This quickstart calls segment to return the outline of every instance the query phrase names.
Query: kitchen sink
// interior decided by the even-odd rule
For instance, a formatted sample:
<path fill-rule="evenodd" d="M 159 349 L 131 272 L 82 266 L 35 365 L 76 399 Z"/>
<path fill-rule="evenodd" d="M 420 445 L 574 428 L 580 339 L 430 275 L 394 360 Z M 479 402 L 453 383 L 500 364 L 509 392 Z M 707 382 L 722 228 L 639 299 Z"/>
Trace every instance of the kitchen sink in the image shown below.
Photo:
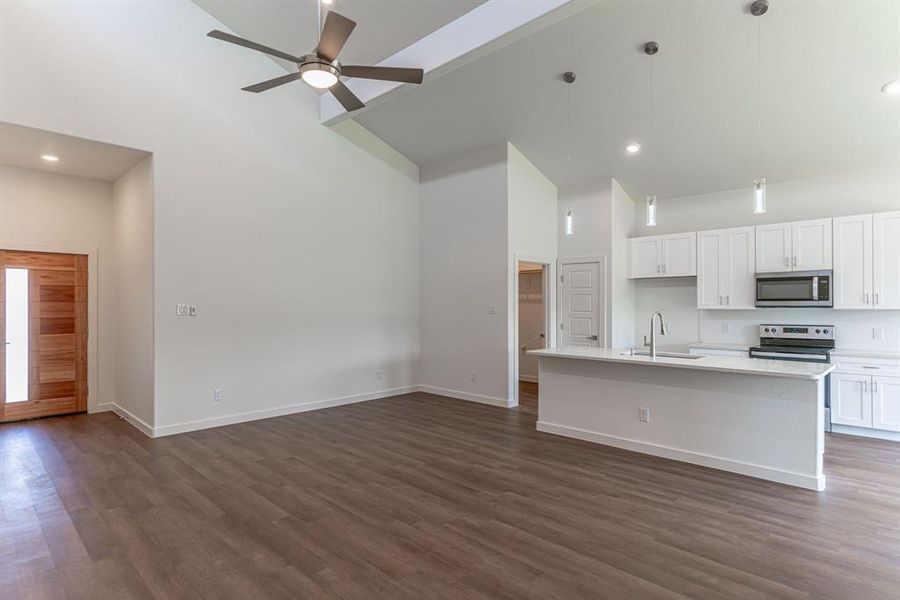
<path fill-rule="evenodd" d="M 656 357 L 661 358 L 669 358 L 695 360 L 702 358 L 704 356 L 685 353 L 671 352 L 661 352 L 657 351 Z M 622 353 L 623 356 L 650 356 L 650 351 L 633 349 Z"/>

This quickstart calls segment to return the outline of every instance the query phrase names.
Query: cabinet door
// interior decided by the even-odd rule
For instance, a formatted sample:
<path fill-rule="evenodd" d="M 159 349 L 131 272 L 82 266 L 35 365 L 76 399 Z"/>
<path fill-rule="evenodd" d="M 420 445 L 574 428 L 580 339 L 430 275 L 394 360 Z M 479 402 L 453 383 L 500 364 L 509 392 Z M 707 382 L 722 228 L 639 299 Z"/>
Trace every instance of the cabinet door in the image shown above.
<path fill-rule="evenodd" d="M 797 271 L 832 269 L 832 219 L 818 219 L 814 220 L 797 222 L 792 224 L 792 270 Z"/>
<path fill-rule="evenodd" d="M 697 308 L 702 309 L 718 309 L 724 305 L 724 292 L 722 288 L 722 275 L 727 275 L 727 266 L 726 235 L 720 232 L 698 232 L 697 247 Z"/>
<path fill-rule="evenodd" d="M 870 308 L 874 302 L 873 287 L 873 222 L 872 215 L 860 215 L 833 219 L 833 283 L 832 287 L 834 308 L 847 309 Z"/>
<path fill-rule="evenodd" d="M 654 235 L 653 237 L 631 238 L 630 243 L 630 277 L 634 278 L 647 277 L 660 277 L 662 269 L 660 237 Z"/>
<path fill-rule="evenodd" d="M 892 431 L 900 431 L 900 377 L 874 376 L 872 380 L 873 428 Z"/>
<path fill-rule="evenodd" d="M 696 233 L 691 233 L 662 236 L 662 275 L 667 276 L 689 276 L 696 275 Z"/>
<path fill-rule="evenodd" d="M 833 424 L 845 425 L 872 428 L 872 399 L 870 390 L 871 376 L 840 373 L 834 372 L 831 377 L 831 419 Z"/>
<path fill-rule="evenodd" d="M 874 244 L 873 267 L 873 276 L 874 308 L 883 309 L 900 309 L 900 212 L 876 214 L 873 217 L 873 236 Z"/>
<path fill-rule="evenodd" d="M 753 227 L 730 229 L 725 232 L 725 247 L 727 255 L 723 279 L 723 288 L 725 308 L 734 309 L 755 309 L 756 290 L 755 285 L 755 236 Z"/>
<path fill-rule="evenodd" d="M 792 270 L 791 262 L 792 243 L 791 239 L 792 231 L 790 223 L 756 226 L 756 272 L 782 272 Z"/>

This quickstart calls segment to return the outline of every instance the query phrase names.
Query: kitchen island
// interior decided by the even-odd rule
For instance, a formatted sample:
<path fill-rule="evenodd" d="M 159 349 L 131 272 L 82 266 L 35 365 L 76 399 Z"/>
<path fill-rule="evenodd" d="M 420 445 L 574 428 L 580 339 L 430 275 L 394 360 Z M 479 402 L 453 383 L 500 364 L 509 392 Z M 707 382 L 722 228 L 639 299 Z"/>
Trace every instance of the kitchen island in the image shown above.
<path fill-rule="evenodd" d="M 628 351 L 597 348 L 550 348 L 530 352 L 539 357 L 539 385 L 538 430 L 815 490 L 825 490 L 823 469 L 825 376 L 835 367 L 825 364 L 715 356 L 669 358 L 634 355 Z"/>

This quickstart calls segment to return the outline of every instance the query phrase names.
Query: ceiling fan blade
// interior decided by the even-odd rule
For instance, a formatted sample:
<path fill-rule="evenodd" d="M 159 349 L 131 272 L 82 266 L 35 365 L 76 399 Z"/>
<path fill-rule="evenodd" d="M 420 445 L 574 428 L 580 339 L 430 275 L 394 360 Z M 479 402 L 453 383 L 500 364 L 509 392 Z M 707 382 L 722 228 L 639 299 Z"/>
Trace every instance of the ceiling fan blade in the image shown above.
<path fill-rule="evenodd" d="M 321 58 L 331 62 L 335 60 L 355 27 L 356 23 L 340 14 L 329 10 L 327 14 L 320 38 L 316 53 Z"/>
<path fill-rule="evenodd" d="M 300 79 L 301 75 L 298 71 L 297 73 L 292 73 L 275 78 L 252 85 L 242 88 L 245 91 L 257 93 L 262 92 L 287 83 Z"/>
<path fill-rule="evenodd" d="M 379 66 L 355 66 L 350 65 L 341 67 L 341 74 L 348 77 L 392 81 L 408 83 L 421 84 L 423 79 L 423 70 L 418 68 L 381 67 Z"/>
<path fill-rule="evenodd" d="M 208 36 L 248 48 L 296 63 L 300 63 L 301 59 L 295 56 L 286 53 L 239 37 L 228 33 L 217 30 L 208 32 Z"/>
<path fill-rule="evenodd" d="M 339 81 L 329 89 L 331 92 L 348 112 L 354 111 L 364 107 L 364 103 L 348 88 L 340 81 Z"/>

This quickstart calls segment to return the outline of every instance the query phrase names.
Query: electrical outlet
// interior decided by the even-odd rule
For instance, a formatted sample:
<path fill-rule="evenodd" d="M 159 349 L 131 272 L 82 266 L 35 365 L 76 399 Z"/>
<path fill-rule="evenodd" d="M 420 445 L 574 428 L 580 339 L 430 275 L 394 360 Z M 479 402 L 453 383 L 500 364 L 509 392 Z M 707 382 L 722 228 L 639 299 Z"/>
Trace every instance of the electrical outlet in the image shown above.
<path fill-rule="evenodd" d="M 874 327 L 872 331 L 872 335 L 873 339 L 878 340 L 885 340 L 885 328 L 881 327 Z"/>
<path fill-rule="evenodd" d="M 222 388 L 216 388 L 215 390 L 214 388 L 213 399 L 215 401 L 222 401 L 224 396 L 224 393 Z"/>
<path fill-rule="evenodd" d="M 383 370 L 377 370 L 375 374 L 376 374 L 376 379 L 380 381 L 383 380 L 383 376 L 384 374 Z"/>
<path fill-rule="evenodd" d="M 477 378 L 478 375 L 476 370 L 472 370 L 470 374 L 470 381 L 474 382 L 478 379 Z"/>
<path fill-rule="evenodd" d="M 188 316 L 193 317 L 197 315 L 197 309 L 196 305 L 194 305 L 183 303 L 177 303 L 176 306 L 176 316 Z"/>
<path fill-rule="evenodd" d="M 639 418 L 640 422 L 649 423 L 650 421 L 650 409 L 641 407 L 643 408 L 639 408 Z"/>
<path fill-rule="evenodd" d="M 721 331 L 726 334 L 730 333 L 730 323 L 726 322 L 722 322 L 721 327 Z"/>

